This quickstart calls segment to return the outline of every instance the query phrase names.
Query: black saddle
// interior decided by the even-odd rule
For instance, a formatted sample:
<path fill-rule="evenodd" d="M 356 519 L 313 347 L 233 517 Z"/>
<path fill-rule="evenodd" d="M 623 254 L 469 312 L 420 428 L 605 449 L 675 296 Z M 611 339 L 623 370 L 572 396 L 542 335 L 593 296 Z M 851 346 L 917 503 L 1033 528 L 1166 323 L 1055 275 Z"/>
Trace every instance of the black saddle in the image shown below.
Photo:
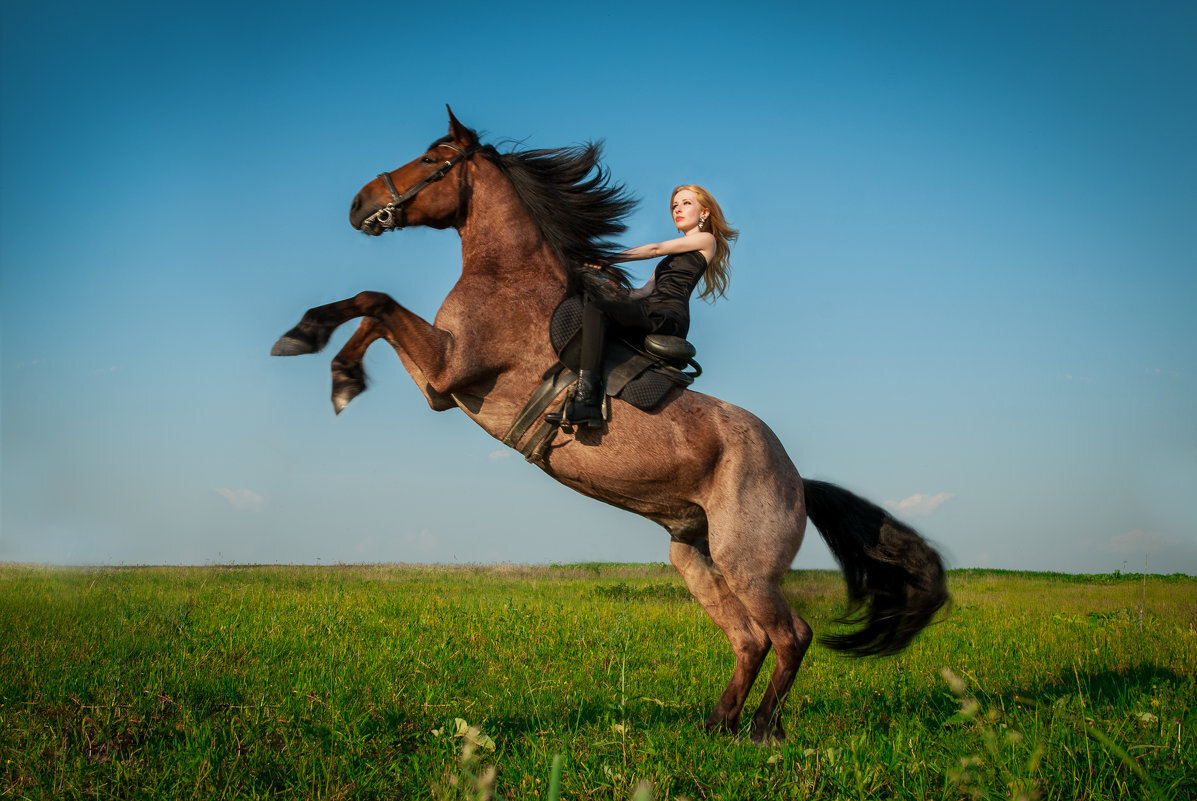
<path fill-rule="evenodd" d="M 661 404 L 670 391 L 688 386 L 702 373 L 701 367 L 694 360 L 696 352 L 692 344 L 679 337 L 650 333 L 639 343 L 622 338 L 609 336 L 605 344 L 602 370 L 604 387 L 607 395 L 619 398 L 645 411 L 651 411 Z M 580 361 L 583 300 L 580 296 L 571 296 L 564 299 L 555 310 L 550 320 L 550 341 L 562 364 L 576 372 Z"/>

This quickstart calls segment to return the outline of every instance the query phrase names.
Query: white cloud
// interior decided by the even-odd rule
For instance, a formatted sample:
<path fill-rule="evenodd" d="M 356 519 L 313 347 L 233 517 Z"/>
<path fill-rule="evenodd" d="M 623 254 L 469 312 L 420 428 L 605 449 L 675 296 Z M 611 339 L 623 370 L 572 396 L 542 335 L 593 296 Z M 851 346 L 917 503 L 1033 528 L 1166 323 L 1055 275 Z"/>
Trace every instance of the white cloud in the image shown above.
<path fill-rule="evenodd" d="M 490 452 L 487 457 L 491 461 L 497 461 L 506 459 L 511 457 L 514 451 L 507 449 L 501 449 Z"/>
<path fill-rule="evenodd" d="M 1113 536 L 1106 542 L 1097 544 L 1098 550 L 1109 553 L 1149 553 L 1177 543 L 1177 538 L 1170 535 L 1137 530 Z"/>
<path fill-rule="evenodd" d="M 409 532 L 403 535 L 402 542 L 404 549 L 413 556 L 428 557 L 436 551 L 438 544 L 438 539 L 425 527 L 417 532 Z"/>
<path fill-rule="evenodd" d="M 257 512 L 263 510 L 266 501 L 257 493 L 248 489 L 217 488 L 215 492 L 222 496 L 230 505 L 239 510 L 244 511 Z"/>
<path fill-rule="evenodd" d="M 941 493 L 934 495 L 916 494 L 899 501 L 886 501 L 884 505 L 906 515 L 917 516 L 924 516 L 928 515 L 944 503 L 955 496 L 951 493 Z"/>

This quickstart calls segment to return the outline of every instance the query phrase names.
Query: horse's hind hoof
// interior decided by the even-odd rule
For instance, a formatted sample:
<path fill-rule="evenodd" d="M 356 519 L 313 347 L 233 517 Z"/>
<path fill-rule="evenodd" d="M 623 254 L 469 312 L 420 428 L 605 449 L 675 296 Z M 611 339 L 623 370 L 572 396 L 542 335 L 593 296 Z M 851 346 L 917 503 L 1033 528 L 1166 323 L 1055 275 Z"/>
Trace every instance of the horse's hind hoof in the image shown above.
<path fill-rule="evenodd" d="M 778 723 L 766 726 L 757 725 L 755 721 L 750 733 L 750 738 L 753 743 L 760 746 L 780 745 L 786 741 L 787 736 L 782 726 Z"/>
<path fill-rule="evenodd" d="M 705 721 L 704 728 L 709 734 L 734 737 L 738 734 L 739 726 L 738 719 L 727 719 L 714 713 Z"/>

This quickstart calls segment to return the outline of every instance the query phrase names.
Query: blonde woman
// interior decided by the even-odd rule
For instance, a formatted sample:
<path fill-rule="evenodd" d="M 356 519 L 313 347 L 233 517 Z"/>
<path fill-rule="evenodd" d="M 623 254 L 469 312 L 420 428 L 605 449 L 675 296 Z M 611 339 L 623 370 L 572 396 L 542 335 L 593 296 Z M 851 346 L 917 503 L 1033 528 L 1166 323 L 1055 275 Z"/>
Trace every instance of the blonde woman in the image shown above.
<path fill-rule="evenodd" d="M 700 279 L 704 285 L 698 297 L 714 299 L 724 294 L 728 281 L 730 245 L 738 238 L 738 232 L 728 224 L 718 204 L 708 191 L 696 184 L 676 187 L 671 196 L 670 208 L 674 224 L 681 236 L 670 240 L 631 248 L 612 258 L 612 263 L 664 257 L 656 267 L 652 276 L 643 287 L 628 291 L 619 289 L 615 283 L 600 279 L 589 283 L 584 310 L 580 372 L 572 398 L 567 404 L 564 416 L 559 412 L 545 416 L 550 422 L 562 423 L 564 418 L 578 426 L 597 428 L 602 426 L 602 398 L 601 375 L 603 344 L 609 325 L 618 333 L 641 337 L 652 332 L 685 338 L 689 328 L 689 299 Z"/>

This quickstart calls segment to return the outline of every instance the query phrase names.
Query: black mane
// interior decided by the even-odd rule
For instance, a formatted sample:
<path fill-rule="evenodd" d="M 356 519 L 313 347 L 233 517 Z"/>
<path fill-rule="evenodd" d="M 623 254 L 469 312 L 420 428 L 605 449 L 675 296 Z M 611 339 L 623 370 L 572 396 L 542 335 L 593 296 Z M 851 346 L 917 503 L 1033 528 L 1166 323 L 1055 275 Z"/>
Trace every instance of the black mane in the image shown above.
<path fill-rule="evenodd" d="M 593 269 L 584 265 L 608 260 L 624 248 L 610 239 L 626 230 L 624 219 L 635 207 L 638 201 L 630 195 L 623 184 L 612 183 L 609 172 L 601 165 L 601 143 L 590 142 L 583 145 L 554 149 L 538 149 L 500 153 L 492 146 L 483 146 L 479 152 L 497 165 L 510 181 L 536 223 L 544 239 L 558 257 L 569 279 L 571 292 L 580 288 L 580 275 Z M 616 265 L 604 271 L 606 276 L 628 286 L 627 273 Z"/>

